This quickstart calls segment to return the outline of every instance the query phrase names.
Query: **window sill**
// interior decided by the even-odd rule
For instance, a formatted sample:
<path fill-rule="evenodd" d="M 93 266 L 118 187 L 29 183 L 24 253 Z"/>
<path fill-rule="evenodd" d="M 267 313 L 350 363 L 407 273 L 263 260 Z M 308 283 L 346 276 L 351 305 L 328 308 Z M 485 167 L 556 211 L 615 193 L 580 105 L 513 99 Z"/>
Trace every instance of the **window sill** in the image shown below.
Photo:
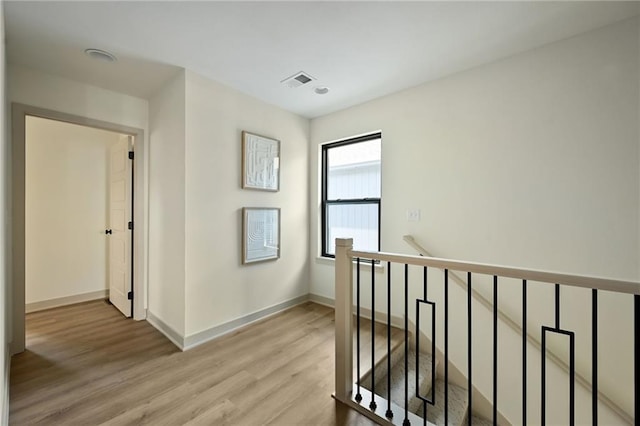
<path fill-rule="evenodd" d="M 322 264 L 334 266 L 335 264 L 335 259 L 328 257 L 316 256 L 316 264 Z M 382 263 L 374 264 L 374 270 L 378 273 L 382 273 L 385 271 L 385 267 Z M 371 269 L 370 263 L 361 263 L 361 270 L 366 271 Z M 356 263 L 354 260 L 353 263 L 355 269 Z"/>

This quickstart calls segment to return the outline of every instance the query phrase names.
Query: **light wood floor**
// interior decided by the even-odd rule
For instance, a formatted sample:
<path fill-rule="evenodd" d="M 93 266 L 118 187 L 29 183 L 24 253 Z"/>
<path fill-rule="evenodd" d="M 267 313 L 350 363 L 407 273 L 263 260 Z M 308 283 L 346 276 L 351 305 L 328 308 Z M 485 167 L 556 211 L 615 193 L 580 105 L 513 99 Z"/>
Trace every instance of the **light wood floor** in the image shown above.
<path fill-rule="evenodd" d="M 337 403 L 331 398 L 334 376 L 334 329 L 333 310 L 310 302 L 293 308 L 260 322 L 186 352 L 181 352 L 147 323 L 125 319 L 111 305 L 98 301 L 28 314 L 26 318 L 27 334 L 27 351 L 14 357 L 11 364 L 10 425 L 95 425 L 99 424 L 120 425 L 225 425 L 372 425 L 369 420 Z"/>

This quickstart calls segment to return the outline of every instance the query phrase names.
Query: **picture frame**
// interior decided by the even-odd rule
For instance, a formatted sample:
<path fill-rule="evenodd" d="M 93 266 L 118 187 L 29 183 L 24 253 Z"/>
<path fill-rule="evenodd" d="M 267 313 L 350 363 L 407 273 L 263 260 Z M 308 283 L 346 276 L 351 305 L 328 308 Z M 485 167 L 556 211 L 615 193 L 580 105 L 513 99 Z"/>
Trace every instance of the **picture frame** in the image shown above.
<path fill-rule="evenodd" d="M 245 131 L 242 131 L 242 188 L 275 192 L 279 191 L 280 185 L 280 141 L 276 139 L 271 138 Z"/>
<path fill-rule="evenodd" d="M 280 208 L 254 207 L 244 207 L 242 210 L 242 263 L 246 264 L 272 260 L 277 260 L 280 256 Z"/>

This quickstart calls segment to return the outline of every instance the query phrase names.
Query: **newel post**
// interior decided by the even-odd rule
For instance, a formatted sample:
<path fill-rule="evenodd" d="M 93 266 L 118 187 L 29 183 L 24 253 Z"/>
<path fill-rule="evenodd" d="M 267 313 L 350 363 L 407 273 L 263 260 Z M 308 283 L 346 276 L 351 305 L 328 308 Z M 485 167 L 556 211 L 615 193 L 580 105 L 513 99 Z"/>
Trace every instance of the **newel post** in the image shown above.
<path fill-rule="evenodd" d="M 345 401 L 350 400 L 353 383 L 353 360 L 352 355 L 353 349 L 352 318 L 353 303 L 353 272 L 352 259 L 350 255 L 353 245 L 353 239 L 338 239 L 336 240 L 335 267 L 335 396 L 338 400 Z"/>

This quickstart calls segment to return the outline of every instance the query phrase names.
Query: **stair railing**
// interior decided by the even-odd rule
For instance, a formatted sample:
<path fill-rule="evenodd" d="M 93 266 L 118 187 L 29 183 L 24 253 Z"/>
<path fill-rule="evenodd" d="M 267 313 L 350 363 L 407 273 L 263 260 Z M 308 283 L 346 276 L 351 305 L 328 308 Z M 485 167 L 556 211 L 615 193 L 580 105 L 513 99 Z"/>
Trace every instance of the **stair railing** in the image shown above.
<path fill-rule="evenodd" d="M 416 389 L 416 395 L 407 395 L 408 350 L 409 290 L 408 266 L 412 265 L 424 268 L 424 295 L 414 303 L 431 303 L 435 310 L 435 303 L 427 298 L 427 267 L 442 271 L 444 279 L 444 325 L 444 424 L 449 424 L 448 416 L 449 318 L 451 314 L 449 303 L 449 271 L 466 272 L 467 304 L 468 362 L 466 375 L 470 403 L 473 386 L 471 343 L 472 334 L 472 279 L 475 274 L 493 277 L 492 324 L 492 424 L 498 424 L 498 376 L 499 372 L 498 331 L 498 295 L 500 278 L 520 279 L 522 291 L 522 404 L 522 417 L 514 422 L 527 425 L 527 410 L 538 408 L 540 417 L 535 423 L 544 425 L 546 421 L 546 355 L 541 356 L 541 384 L 540 407 L 530 408 L 527 404 L 527 282 L 548 283 L 554 287 L 554 324 L 541 326 L 542 354 L 547 354 L 546 339 L 549 333 L 568 337 L 570 342 L 568 424 L 575 425 L 575 332 L 562 327 L 560 314 L 561 300 L 560 286 L 567 286 L 591 289 L 592 301 L 591 325 L 592 329 L 592 373 L 591 388 L 592 424 L 598 424 L 598 292 L 602 290 L 633 295 L 634 323 L 634 424 L 640 423 L 640 283 L 634 282 L 565 274 L 429 257 L 359 251 L 353 250 L 352 239 L 336 239 L 335 302 L 336 335 L 335 348 L 336 355 L 335 398 L 381 424 L 428 425 L 426 414 L 421 417 L 408 410 L 408 397 L 416 397 L 423 401 L 423 414 L 431 402 Z M 404 335 L 405 391 L 404 400 L 397 404 L 390 400 L 390 395 L 377 395 L 372 381 L 371 390 L 364 389 L 360 382 L 360 327 L 356 328 L 358 342 L 355 355 L 358 365 L 355 381 L 353 375 L 353 263 L 355 259 L 357 272 L 355 313 L 358 324 L 361 315 L 360 296 L 361 291 L 360 278 L 361 260 L 370 262 L 372 295 L 375 288 L 374 263 L 386 262 L 388 290 L 387 298 L 391 298 L 391 264 L 404 265 L 404 289 L 399 289 L 404 298 Z M 376 304 L 372 301 L 371 368 L 375 368 L 375 331 Z M 391 314 L 387 312 L 387 330 L 391 329 Z M 471 406 L 466 417 L 468 424 L 472 424 Z M 420 334 L 419 321 L 415 320 Z M 464 311 L 453 314 L 465 315 Z"/>
<path fill-rule="evenodd" d="M 522 327 L 501 309 L 498 309 L 498 319 L 505 324 L 515 332 L 521 335 L 526 334 L 526 341 L 533 346 L 539 351 L 542 347 L 542 343 L 532 333 L 527 333 L 526 326 Z M 633 424 L 633 418 L 626 413 L 619 405 L 602 392 L 598 391 L 598 399 L 606 406 L 613 411 L 628 424 Z M 404 235 L 403 240 L 417 252 L 420 256 L 427 257 L 436 257 L 425 248 L 411 235 Z M 467 293 L 487 309 L 493 310 L 494 307 L 491 301 L 475 289 Z M 568 375 L 569 372 L 569 365 L 553 352 L 547 351 L 547 357 Z M 576 382 L 586 389 L 589 393 L 593 392 L 591 381 L 577 372 L 575 372 L 575 378 Z M 468 292 L 467 282 L 455 273 L 451 273 L 450 278 L 460 287 Z M 526 314 L 526 304 L 522 312 Z M 526 393 L 526 380 L 523 384 Z M 469 394 L 469 400 L 471 400 L 471 394 Z"/>

